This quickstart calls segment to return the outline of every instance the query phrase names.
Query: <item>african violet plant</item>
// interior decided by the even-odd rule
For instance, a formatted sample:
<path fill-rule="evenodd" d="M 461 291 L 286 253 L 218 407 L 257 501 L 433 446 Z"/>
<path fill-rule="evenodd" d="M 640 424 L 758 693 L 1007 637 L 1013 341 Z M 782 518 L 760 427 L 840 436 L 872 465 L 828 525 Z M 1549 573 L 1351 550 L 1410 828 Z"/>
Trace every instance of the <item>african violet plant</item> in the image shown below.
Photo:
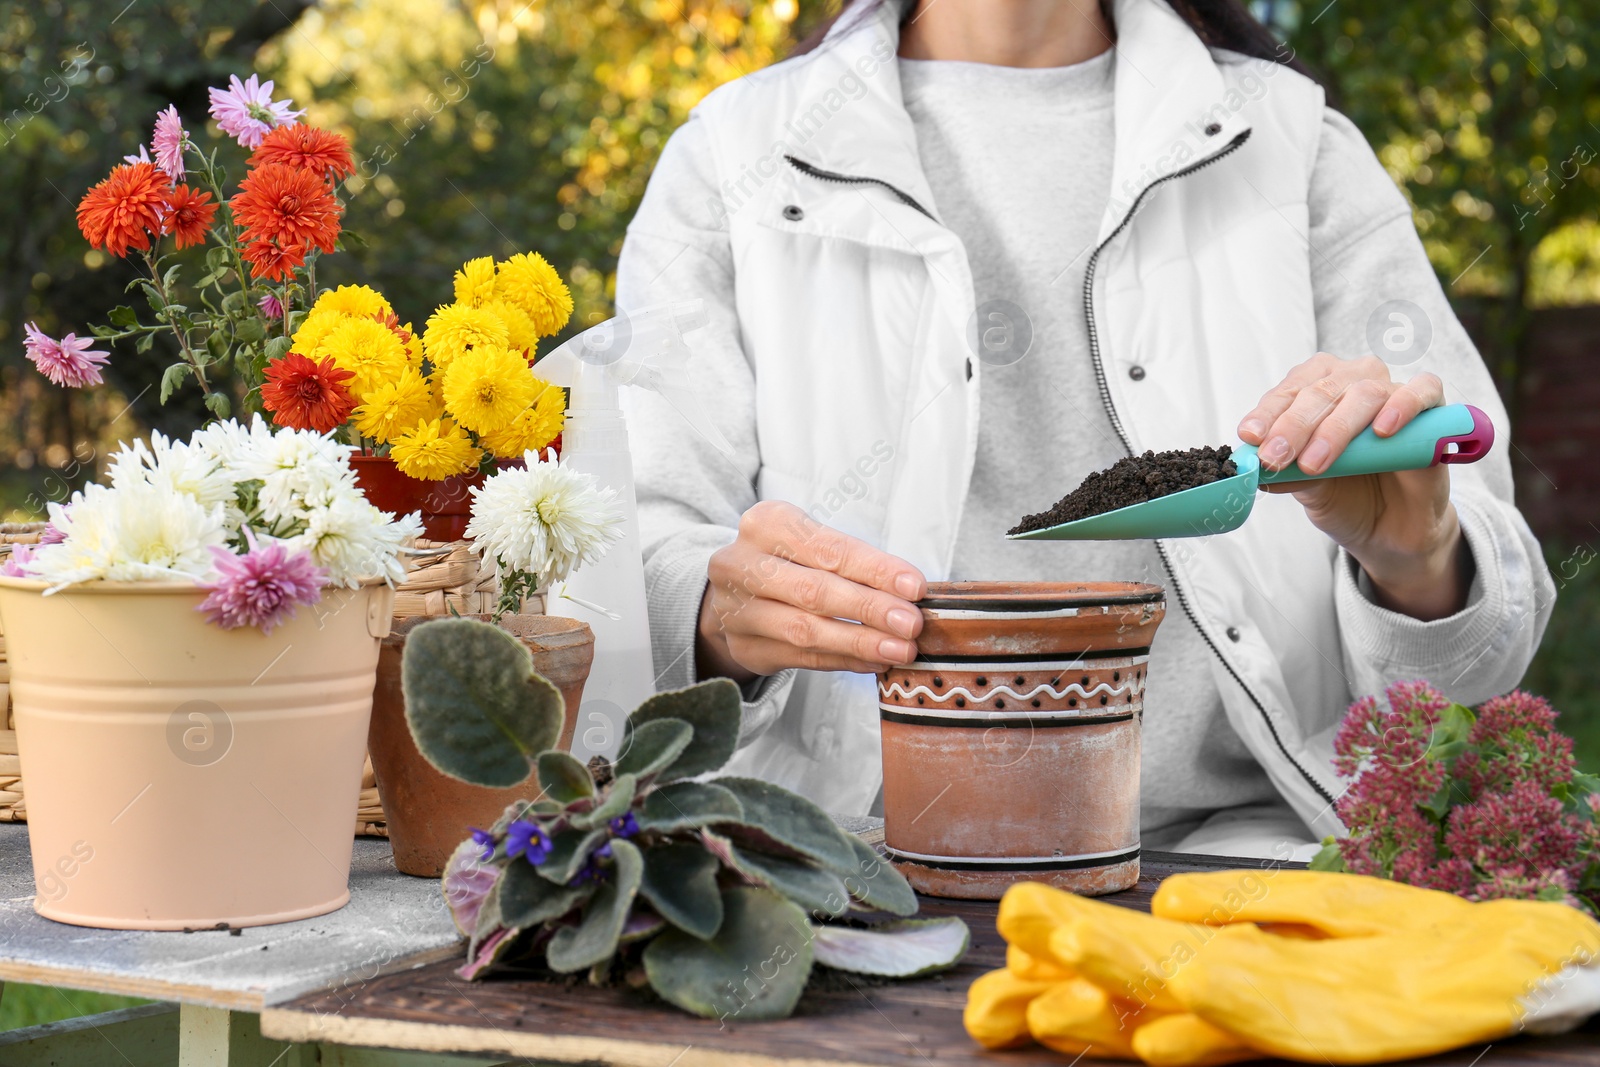
<path fill-rule="evenodd" d="M 583 763 L 555 748 L 565 710 L 558 690 L 536 672 L 523 644 L 496 627 L 468 618 L 428 622 L 410 633 L 403 656 L 407 722 L 423 755 L 443 773 L 480 786 L 511 787 L 537 772 L 542 798 L 511 805 L 490 830 L 476 830 L 455 852 L 442 879 L 447 900 L 470 948 L 461 976 L 475 979 L 500 968 L 523 966 L 648 987 L 684 1011 L 716 1018 L 769 1019 L 791 1013 L 816 964 L 877 976 L 912 977 L 952 967 L 965 953 L 970 933 L 958 917 L 915 921 L 916 896 L 901 875 L 810 801 L 762 780 L 733 777 L 703 780 L 733 756 L 740 726 L 740 691 L 727 679 L 654 695 L 629 716 L 617 760 Z"/>

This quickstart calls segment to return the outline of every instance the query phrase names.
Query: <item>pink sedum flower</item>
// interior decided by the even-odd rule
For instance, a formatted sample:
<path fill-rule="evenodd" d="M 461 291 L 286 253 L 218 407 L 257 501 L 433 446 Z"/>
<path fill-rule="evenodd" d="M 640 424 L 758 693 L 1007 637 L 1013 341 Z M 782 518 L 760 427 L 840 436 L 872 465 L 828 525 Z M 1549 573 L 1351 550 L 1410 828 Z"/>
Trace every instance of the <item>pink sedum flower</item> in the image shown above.
<path fill-rule="evenodd" d="M 228 90 L 209 88 L 210 114 L 225 133 L 235 138 L 240 145 L 253 150 L 259 146 L 266 133 L 303 115 L 304 111 L 291 111 L 292 101 L 272 101 L 274 83 L 270 80 L 260 84 L 257 74 L 252 74 L 244 83 L 235 75 L 230 75 Z"/>
<path fill-rule="evenodd" d="M 109 352 L 92 349 L 94 342 L 91 338 L 78 338 L 75 333 L 68 333 L 58 342 L 39 330 L 34 322 L 24 324 L 26 357 L 55 385 L 76 388 L 101 384 L 103 380 L 98 369 L 109 361 Z"/>
<path fill-rule="evenodd" d="M 34 551 L 34 547 L 27 544 L 16 544 L 0 565 L 0 576 L 6 577 L 23 578 L 30 576 L 27 569 Z"/>
<path fill-rule="evenodd" d="M 164 110 L 159 112 L 155 122 L 152 140 L 156 166 L 165 173 L 175 183 L 184 179 L 186 172 L 183 153 L 189 139 L 175 106 L 170 105 Z"/>
<path fill-rule="evenodd" d="M 211 550 L 219 577 L 215 581 L 201 584 L 210 593 L 197 609 L 207 614 L 209 621 L 225 629 L 253 626 L 267 633 L 293 616 L 300 605 L 318 602 L 328 576 L 325 570 L 316 566 L 307 552 L 288 552 L 280 542 L 260 544 L 246 531 L 250 549 L 242 555 L 236 555 L 226 549 L 213 546 Z"/>

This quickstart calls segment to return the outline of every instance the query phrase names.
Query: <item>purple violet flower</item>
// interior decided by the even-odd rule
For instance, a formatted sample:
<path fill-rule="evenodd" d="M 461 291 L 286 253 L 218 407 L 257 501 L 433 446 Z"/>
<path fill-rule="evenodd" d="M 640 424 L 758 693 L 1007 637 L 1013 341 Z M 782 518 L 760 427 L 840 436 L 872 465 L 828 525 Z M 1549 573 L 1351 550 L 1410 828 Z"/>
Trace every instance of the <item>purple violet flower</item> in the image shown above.
<path fill-rule="evenodd" d="M 151 145 L 154 151 L 155 165 L 174 182 L 182 181 L 186 173 L 183 157 L 183 152 L 188 142 L 188 134 L 183 128 L 181 119 L 174 105 L 170 105 L 158 114 L 155 123 Z"/>
<path fill-rule="evenodd" d="M 491 832 L 473 827 L 470 830 L 471 839 L 484 849 L 479 858 L 479 862 L 486 863 L 493 858 L 497 845 L 495 837 Z"/>
<path fill-rule="evenodd" d="M 506 846 L 506 853 L 509 857 L 524 856 L 532 866 L 540 866 L 548 857 L 552 848 L 550 839 L 543 829 L 534 822 L 520 819 L 512 822 L 507 829 Z"/>
<path fill-rule="evenodd" d="M 293 616 L 300 605 L 318 602 L 328 571 L 316 566 L 307 552 L 289 553 L 279 541 L 259 545 L 247 529 L 248 552 L 238 556 L 224 548 L 212 546 L 211 550 L 219 578 L 200 587 L 211 591 L 197 609 L 207 614 L 207 620 L 228 630 L 253 625 L 266 633 Z"/>
<path fill-rule="evenodd" d="M 77 388 L 103 383 L 99 368 L 109 361 L 109 352 L 91 348 L 95 341 L 88 338 L 78 338 L 75 333 L 68 333 L 59 342 L 40 331 L 34 322 L 24 323 L 25 342 L 24 347 L 26 356 L 46 378 L 58 386 Z"/>
<path fill-rule="evenodd" d="M 624 838 L 630 838 L 639 832 L 639 828 L 634 814 L 630 809 L 621 816 L 609 820 L 608 825 L 613 835 Z"/>
<path fill-rule="evenodd" d="M 253 150 L 258 147 L 266 133 L 303 115 L 304 111 L 291 111 L 292 101 L 272 101 L 273 81 L 259 82 L 258 75 L 253 74 L 243 83 L 236 75 L 230 75 L 228 89 L 209 88 L 210 113 L 224 133 L 235 138 L 240 145 Z"/>

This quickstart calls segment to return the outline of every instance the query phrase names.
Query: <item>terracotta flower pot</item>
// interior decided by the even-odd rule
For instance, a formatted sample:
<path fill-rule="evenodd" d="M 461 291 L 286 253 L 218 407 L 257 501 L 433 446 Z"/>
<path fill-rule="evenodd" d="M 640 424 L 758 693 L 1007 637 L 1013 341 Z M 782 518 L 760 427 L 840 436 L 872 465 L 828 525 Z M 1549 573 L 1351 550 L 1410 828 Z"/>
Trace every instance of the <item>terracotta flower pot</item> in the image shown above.
<path fill-rule="evenodd" d="M 65 923 L 120 929 L 174 930 L 257 925 L 310 917 L 337 909 L 347 901 L 352 838 L 380 637 L 389 630 L 394 593 L 380 582 L 355 590 L 332 589 L 267 635 L 253 628 L 221 630 L 195 609 L 206 594 L 187 582 L 91 582 L 43 597 L 44 581 L 0 577 L 0 613 L 4 618 L 20 757 L 27 770 L 28 823 L 39 914 Z"/>
<path fill-rule="evenodd" d="M 1033 879 L 1085 894 L 1109 894 L 1138 881 L 1140 732 L 1149 646 L 1166 609 L 1160 586 L 1131 583 L 967 583 L 932 583 L 920 606 L 924 619 L 917 662 L 879 675 L 886 844 L 890 857 L 919 891 L 940 896 L 995 900 L 1014 882 Z"/>
<path fill-rule="evenodd" d="M 424 528 L 424 536 L 431 540 L 443 542 L 463 539 L 469 519 L 472 500 L 469 490 L 484 483 L 484 475 L 478 472 L 432 481 L 413 478 L 401 472 L 389 456 L 354 454 L 349 460 L 356 474 L 356 480 L 371 504 L 398 516 L 420 510 Z"/>
<path fill-rule="evenodd" d="M 488 828 L 513 800 L 538 798 L 540 788 L 534 777 L 513 788 L 495 789 L 467 784 L 438 772 L 418 751 L 406 723 L 401 664 L 407 633 L 435 618 L 424 616 L 400 621 L 381 645 L 368 746 L 398 870 L 408 874 L 437 878 L 443 872 L 446 860 L 473 827 Z M 507 615 L 498 624 L 525 643 L 533 657 L 534 667 L 560 690 L 567 708 L 559 748 L 570 750 L 583 690 L 593 657 L 594 639 L 590 627 L 579 620 L 551 616 Z M 488 621 L 489 615 L 466 616 Z"/>

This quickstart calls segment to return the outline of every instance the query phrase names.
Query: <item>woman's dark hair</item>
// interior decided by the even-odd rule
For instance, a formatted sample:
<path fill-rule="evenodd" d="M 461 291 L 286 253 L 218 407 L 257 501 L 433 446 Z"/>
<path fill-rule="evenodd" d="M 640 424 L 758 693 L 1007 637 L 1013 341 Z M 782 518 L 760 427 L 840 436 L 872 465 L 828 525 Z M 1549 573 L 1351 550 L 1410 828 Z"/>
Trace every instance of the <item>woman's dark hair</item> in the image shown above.
<path fill-rule="evenodd" d="M 1278 62 L 1309 76 L 1310 72 L 1287 46 L 1279 42 L 1268 29 L 1253 17 L 1239 0 L 1166 0 L 1206 45 L 1261 59 Z M 863 19 L 886 2 L 902 4 L 902 22 L 909 18 L 917 7 L 917 0 L 847 0 L 841 10 L 812 29 L 790 54 L 799 55 L 813 50 L 819 46 L 830 29 L 842 18 Z M 1115 28 L 1111 0 L 1099 0 L 1099 6 L 1106 23 Z"/>

